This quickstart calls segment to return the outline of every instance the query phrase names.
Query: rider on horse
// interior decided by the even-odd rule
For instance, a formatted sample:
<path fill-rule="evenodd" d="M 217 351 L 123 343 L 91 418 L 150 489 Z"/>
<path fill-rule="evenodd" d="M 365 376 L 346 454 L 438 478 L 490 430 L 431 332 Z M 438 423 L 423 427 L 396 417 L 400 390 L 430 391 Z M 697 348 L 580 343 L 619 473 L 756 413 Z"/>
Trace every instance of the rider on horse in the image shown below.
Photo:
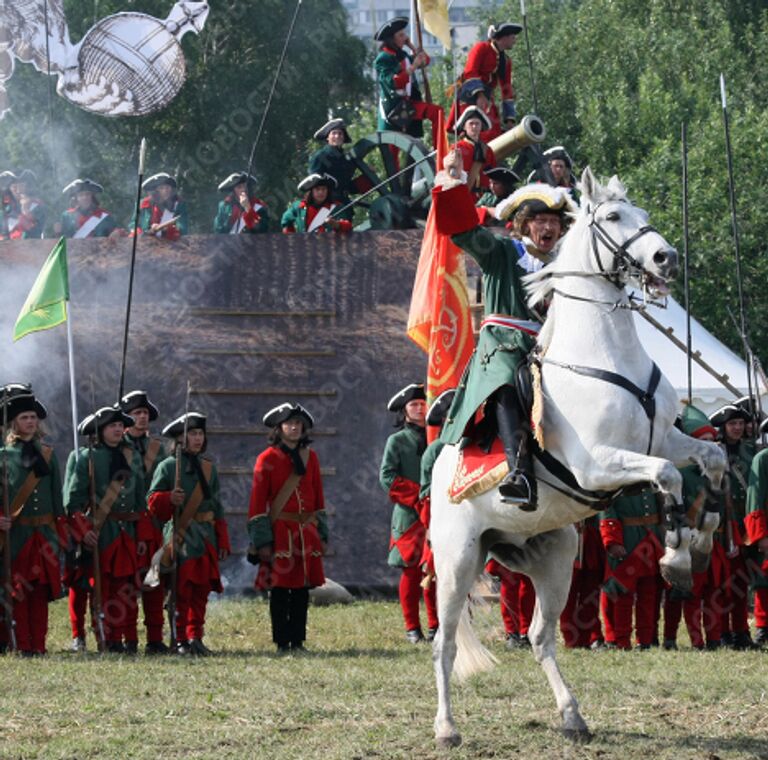
<path fill-rule="evenodd" d="M 440 190 L 437 186 L 433 194 L 437 226 L 440 232 L 451 235 L 454 242 L 476 260 L 484 274 L 484 316 L 476 349 L 463 375 L 441 436 L 444 442 L 454 444 L 461 440 L 469 423 L 484 404 L 484 417 L 495 422 L 510 470 L 498 487 L 503 501 L 519 505 L 522 510 L 536 510 L 536 486 L 534 477 L 528 417 L 519 399 L 515 384 L 518 369 L 534 345 L 541 321 L 540 316 L 527 305 L 525 288 L 522 281 L 526 271 L 522 264 L 525 248 L 517 241 L 494 234 L 479 224 L 472 196 L 465 184 L 456 184 L 456 180 L 447 180 Z M 524 205 L 530 205 L 533 214 L 556 214 L 563 220 L 570 207 L 566 194 L 537 188 L 538 192 L 526 198 L 521 195 L 518 207 L 505 207 L 508 215 Z M 460 177 L 461 158 L 452 153 L 446 160 L 446 168 L 454 167 Z"/>

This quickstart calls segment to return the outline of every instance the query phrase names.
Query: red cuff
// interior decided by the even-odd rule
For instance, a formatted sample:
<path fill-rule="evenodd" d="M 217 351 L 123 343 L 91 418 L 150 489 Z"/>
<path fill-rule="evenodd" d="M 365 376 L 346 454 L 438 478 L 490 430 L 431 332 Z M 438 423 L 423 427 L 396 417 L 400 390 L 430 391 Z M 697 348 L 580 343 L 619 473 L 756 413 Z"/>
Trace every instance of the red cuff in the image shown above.
<path fill-rule="evenodd" d="M 476 211 L 479 223 L 486 226 L 493 222 L 497 221 L 494 213 L 494 209 L 489 207 L 479 206 L 481 207 L 476 207 Z"/>
<path fill-rule="evenodd" d="M 173 506 L 170 501 L 171 491 L 158 491 L 151 494 L 148 500 L 148 508 L 150 513 L 160 521 L 165 522 L 173 518 Z"/>
<path fill-rule="evenodd" d="M 417 509 L 420 521 L 424 526 L 428 528 L 430 524 L 431 504 L 431 500 L 429 494 L 422 499 L 420 499 L 417 505 Z"/>
<path fill-rule="evenodd" d="M 221 519 L 215 519 L 215 530 L 218 549 L 231 553 L 231 547 L 227 524 L 225 520 Z"/>
<path fill-rule="evenodd" d="M 764 538 L 768 537 L 768 519 L 764 510 L 758 510 L 745 515 L 744 523 L 747 535 L 746 544 L 754 545 Z"/>
<path fill-rule="evenodd" d="M 178 240 L 181 236 L 181 232 L 175 224 L 173 224 L 163 230 L 164 233 L 163 237 L 167 240 L 174 241 Z"/>
<path fill-rule="evenodd" d="M 623 527 L 620 520 L 612 518 L 600 520 L 600 533 L 603 543 L 606 548 L 612 544 L 624 545 L 623 536 Z"/>
<path fill-rule="evenodd" d="M 73 539 L 78 543 L 82 541 L 86 533 L 93 529 L 92 521 L 82 512 L 76 512 L 70 516 L 70 528 Z"/>
<path fill-rule="evenodd" d="M 398 475 L 394 480 L 389 490 L 389 497 L 392 502 L 415 508 L 419 500 L 420 487 L 418 483 Z"/>
<path fill-rule="evenodd" d="M 352 231 L 352 223 L 348 220 L 340 219 L 342 220 L 338 220 L 338 226 L 335 231 L 338 233 L 348 233 Z"/>
<path fill-rule="evenodd" d="M 255 209 L 251 206 L 249 210 L 242 214 L 243 221 L 246 227 L 251 228 L 255 227 L 261 220 L 260 216 Z"/>
<path fill-rule="evenodd" d="M 287 227 L 282 228 L 282 233 L 285 234 L 294 234 L 295 232 L 295 228 L 291 226 Z"/>
<path fill-rule="evenodd" d="M 398 89 L 404 89 L 410 80 L 410 76 L 407 71 L 403 71 L 393 76 L 393 82 L 397 90 Z"/>
<path fill-rule="evenodd" d="M 441 234 L 454 235 L 470 231 L 478 226 L 478 212 L 471 193 L 466 185 L 462 184 L 448 190 L 432 189 L 432 199 L 437 229 Z"/>

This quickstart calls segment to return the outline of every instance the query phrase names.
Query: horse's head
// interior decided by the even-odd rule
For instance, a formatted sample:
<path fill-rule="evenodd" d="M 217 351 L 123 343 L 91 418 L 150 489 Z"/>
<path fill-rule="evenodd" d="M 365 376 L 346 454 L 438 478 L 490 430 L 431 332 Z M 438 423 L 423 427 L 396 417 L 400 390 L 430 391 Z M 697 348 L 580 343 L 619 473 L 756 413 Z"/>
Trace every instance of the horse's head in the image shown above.
<path fill-rule="evenodd" d="M 648 224 L 648 215 L 644 210 L 631 204 L 626 197 L 626 190 L 615 174 L 605 186 L 601 185 L 588 167 L 583 173 L 580 188 L 582 195 L 581 207 L 583 220 L 589 231 L 590 239 L 590 266 L 608 277 L 620 286 L 630 283 L 648 291 L 653 296 L 663 296 L 669 292 L 668 282 L 678 274 L 678 253 L 657 230 Z"/>

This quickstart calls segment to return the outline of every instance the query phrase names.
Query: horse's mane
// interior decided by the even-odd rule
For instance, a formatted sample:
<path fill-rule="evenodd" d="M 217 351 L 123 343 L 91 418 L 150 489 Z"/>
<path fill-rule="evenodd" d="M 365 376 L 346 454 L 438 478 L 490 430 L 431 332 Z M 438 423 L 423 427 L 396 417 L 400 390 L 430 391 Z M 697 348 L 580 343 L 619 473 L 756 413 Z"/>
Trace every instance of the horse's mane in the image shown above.
<path fill-rule="evenodd" d="M 558 245 L 557 254 L 554 260 L 537 272 L 526 275 L 523 279 L 528 295 L 528 306 L 534 307 L 548 299 L 556 285 L 556 279 L 551 274 L 561 271 L 575 271 L 584 269 L 584 264 L 575 258 L 585 249 L 586 222 L 589 210 L 595 206 L 606 201 L 627 200 L 625 187 L 615 174 L 605 185 L 597 181 L 589 168 L 584 171 L 578 187 L 581 194 L 581 205 L 577 212 L 567 214 L 574 221 Z M 543 328 L 539 336 L 538 342 L 544 349 L 548 345 L 554 320 L 554 309 L 551 305 Z"/>

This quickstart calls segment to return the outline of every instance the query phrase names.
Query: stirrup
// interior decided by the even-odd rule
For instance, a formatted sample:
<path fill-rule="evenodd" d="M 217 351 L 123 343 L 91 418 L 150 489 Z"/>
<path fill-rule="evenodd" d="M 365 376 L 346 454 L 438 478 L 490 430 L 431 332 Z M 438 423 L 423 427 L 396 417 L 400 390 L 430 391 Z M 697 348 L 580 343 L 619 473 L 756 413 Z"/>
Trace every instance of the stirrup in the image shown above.
<path fill-rule="evenodd" d="M 536 511 L 537 508 L 536 497 L 527 477 L 521 470 L 516 470 L 507 474 L 499 485 L 499 493 L 502 503 L 516 505 L 523 511 Z"/>

